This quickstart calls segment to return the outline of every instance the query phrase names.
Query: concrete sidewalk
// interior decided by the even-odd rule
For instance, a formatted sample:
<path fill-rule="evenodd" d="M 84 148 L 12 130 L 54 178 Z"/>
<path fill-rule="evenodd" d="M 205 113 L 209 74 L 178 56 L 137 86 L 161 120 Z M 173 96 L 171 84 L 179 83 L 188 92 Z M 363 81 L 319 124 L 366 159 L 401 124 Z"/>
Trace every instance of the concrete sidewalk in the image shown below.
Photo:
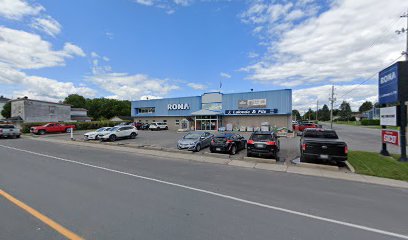
<path fill-rule="evenodd" d="M 160 150 L 150 150 L 118 145 L 112 145 L 108 143 L 100 144 L 89 142 L 81 142 L 41 138 L 31 138 L 36 140 L 57 143 L 74 145 L 78 146 L 112 150 L 137 154 L 142 155 L 147 155 L 159 157 L 165 159 L 183 160 L 226 165 L 237 167 L 249 168 L 291 173 L 320 177 L 367 183 L 408 189 L 408 182 L 384 178 L 370 176 L 357 174 L 347 171 L 336 170 L 328 168 L 306 166 L 302 164 L 298 165 L 287 163 L 278 164 L 271 162 L 270 163 L 262 161 L 253 161 L 253 158 L 240 160 L 217 158 L 206 154 L 196 154 L 192 152 L 181 153 L 173 152 L 168 152 Z"/>

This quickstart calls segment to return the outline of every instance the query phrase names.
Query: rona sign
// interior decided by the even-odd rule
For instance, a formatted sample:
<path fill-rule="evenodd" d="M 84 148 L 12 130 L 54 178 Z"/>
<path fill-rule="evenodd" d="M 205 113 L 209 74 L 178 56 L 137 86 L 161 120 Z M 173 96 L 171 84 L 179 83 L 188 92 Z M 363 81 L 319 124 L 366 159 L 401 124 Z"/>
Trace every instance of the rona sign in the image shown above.
<path fill-rule="evenodd" d="M 395 103 L 399 101 L 403 101 L 408 99 L 408 62 L 398 62 L 382 70 L 379 74 L 379 104 L 390 104 Z"/>
<path fill-rule="evenodd" d="M 190 108 L 189 104 L 187 103 L 180 103 L 176 104 L 168 104 L 167 109 L 170 110 L 189 110 Z"/>

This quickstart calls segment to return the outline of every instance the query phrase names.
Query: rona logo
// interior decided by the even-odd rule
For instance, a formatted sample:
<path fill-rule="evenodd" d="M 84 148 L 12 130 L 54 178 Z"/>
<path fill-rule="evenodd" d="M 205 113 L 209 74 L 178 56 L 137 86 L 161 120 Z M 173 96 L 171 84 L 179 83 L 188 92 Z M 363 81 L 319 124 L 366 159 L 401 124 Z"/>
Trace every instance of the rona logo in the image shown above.
<path fill-rule="evenodd" d="M 189 110 L 190 108 L 189 104 L 187 103 L 181 103 L 179 104 L 168 104 L 168 110 Z"/>
<path fill-rule="evenodd" d="M 392 72 L 380 78 L 380 84 L 384 84 L 395 79 L 396 79 L 396 73 L 394 72 Z"/>

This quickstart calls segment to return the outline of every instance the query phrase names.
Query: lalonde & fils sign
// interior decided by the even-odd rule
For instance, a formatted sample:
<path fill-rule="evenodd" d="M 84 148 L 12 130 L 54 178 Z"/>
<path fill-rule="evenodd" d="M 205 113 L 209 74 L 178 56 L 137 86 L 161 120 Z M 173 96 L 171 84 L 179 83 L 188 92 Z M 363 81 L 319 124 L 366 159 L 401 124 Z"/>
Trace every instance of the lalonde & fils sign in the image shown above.
<path fill-rule="evenodd" d="M 270 114 L 274 114 L 278 113 L 278 109 L 251 109 L 247 110 L 225 110 L 225 115 L 255 115 Z"/>

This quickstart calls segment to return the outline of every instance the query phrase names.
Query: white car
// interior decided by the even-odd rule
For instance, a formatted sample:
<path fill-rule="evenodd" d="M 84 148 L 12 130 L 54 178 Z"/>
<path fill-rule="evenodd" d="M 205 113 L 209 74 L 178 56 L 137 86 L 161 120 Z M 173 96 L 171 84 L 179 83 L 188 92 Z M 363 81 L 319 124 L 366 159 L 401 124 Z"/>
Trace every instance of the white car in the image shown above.
<path fill-rule="evenodd" d="M 98 136 L 101 141 L 107 141 L 105 140 L 113 141 L 111 142 L 118 140 L 116 139 L 127 138 L 134 139 L 138 135 L 138 131 L 135 127 L 131 126 L 117 126 L 119 127 L 114 127 L 110 129 L 110 131 L 99 134 Z"/>
<path fill-rule="evenodd" d="M 149 130 L 153 130 L 151 131 L 158 130 L 156 131 L 161 130 L 168 130 L 168 127 L 166 123 L 162 122 L 154 122 L 156 123 L 151 123 L 149 127 Z"/>
<path fill-rule="evenodd" d="M 107 132 L 112 128 L 110 127 L 104 127 L 100 128 L 93 132 L 88 132 L 84 134 L 84 139 L 85 141 L 90 140 L 99 140 L 99 134 L 101 134 Z"/>

